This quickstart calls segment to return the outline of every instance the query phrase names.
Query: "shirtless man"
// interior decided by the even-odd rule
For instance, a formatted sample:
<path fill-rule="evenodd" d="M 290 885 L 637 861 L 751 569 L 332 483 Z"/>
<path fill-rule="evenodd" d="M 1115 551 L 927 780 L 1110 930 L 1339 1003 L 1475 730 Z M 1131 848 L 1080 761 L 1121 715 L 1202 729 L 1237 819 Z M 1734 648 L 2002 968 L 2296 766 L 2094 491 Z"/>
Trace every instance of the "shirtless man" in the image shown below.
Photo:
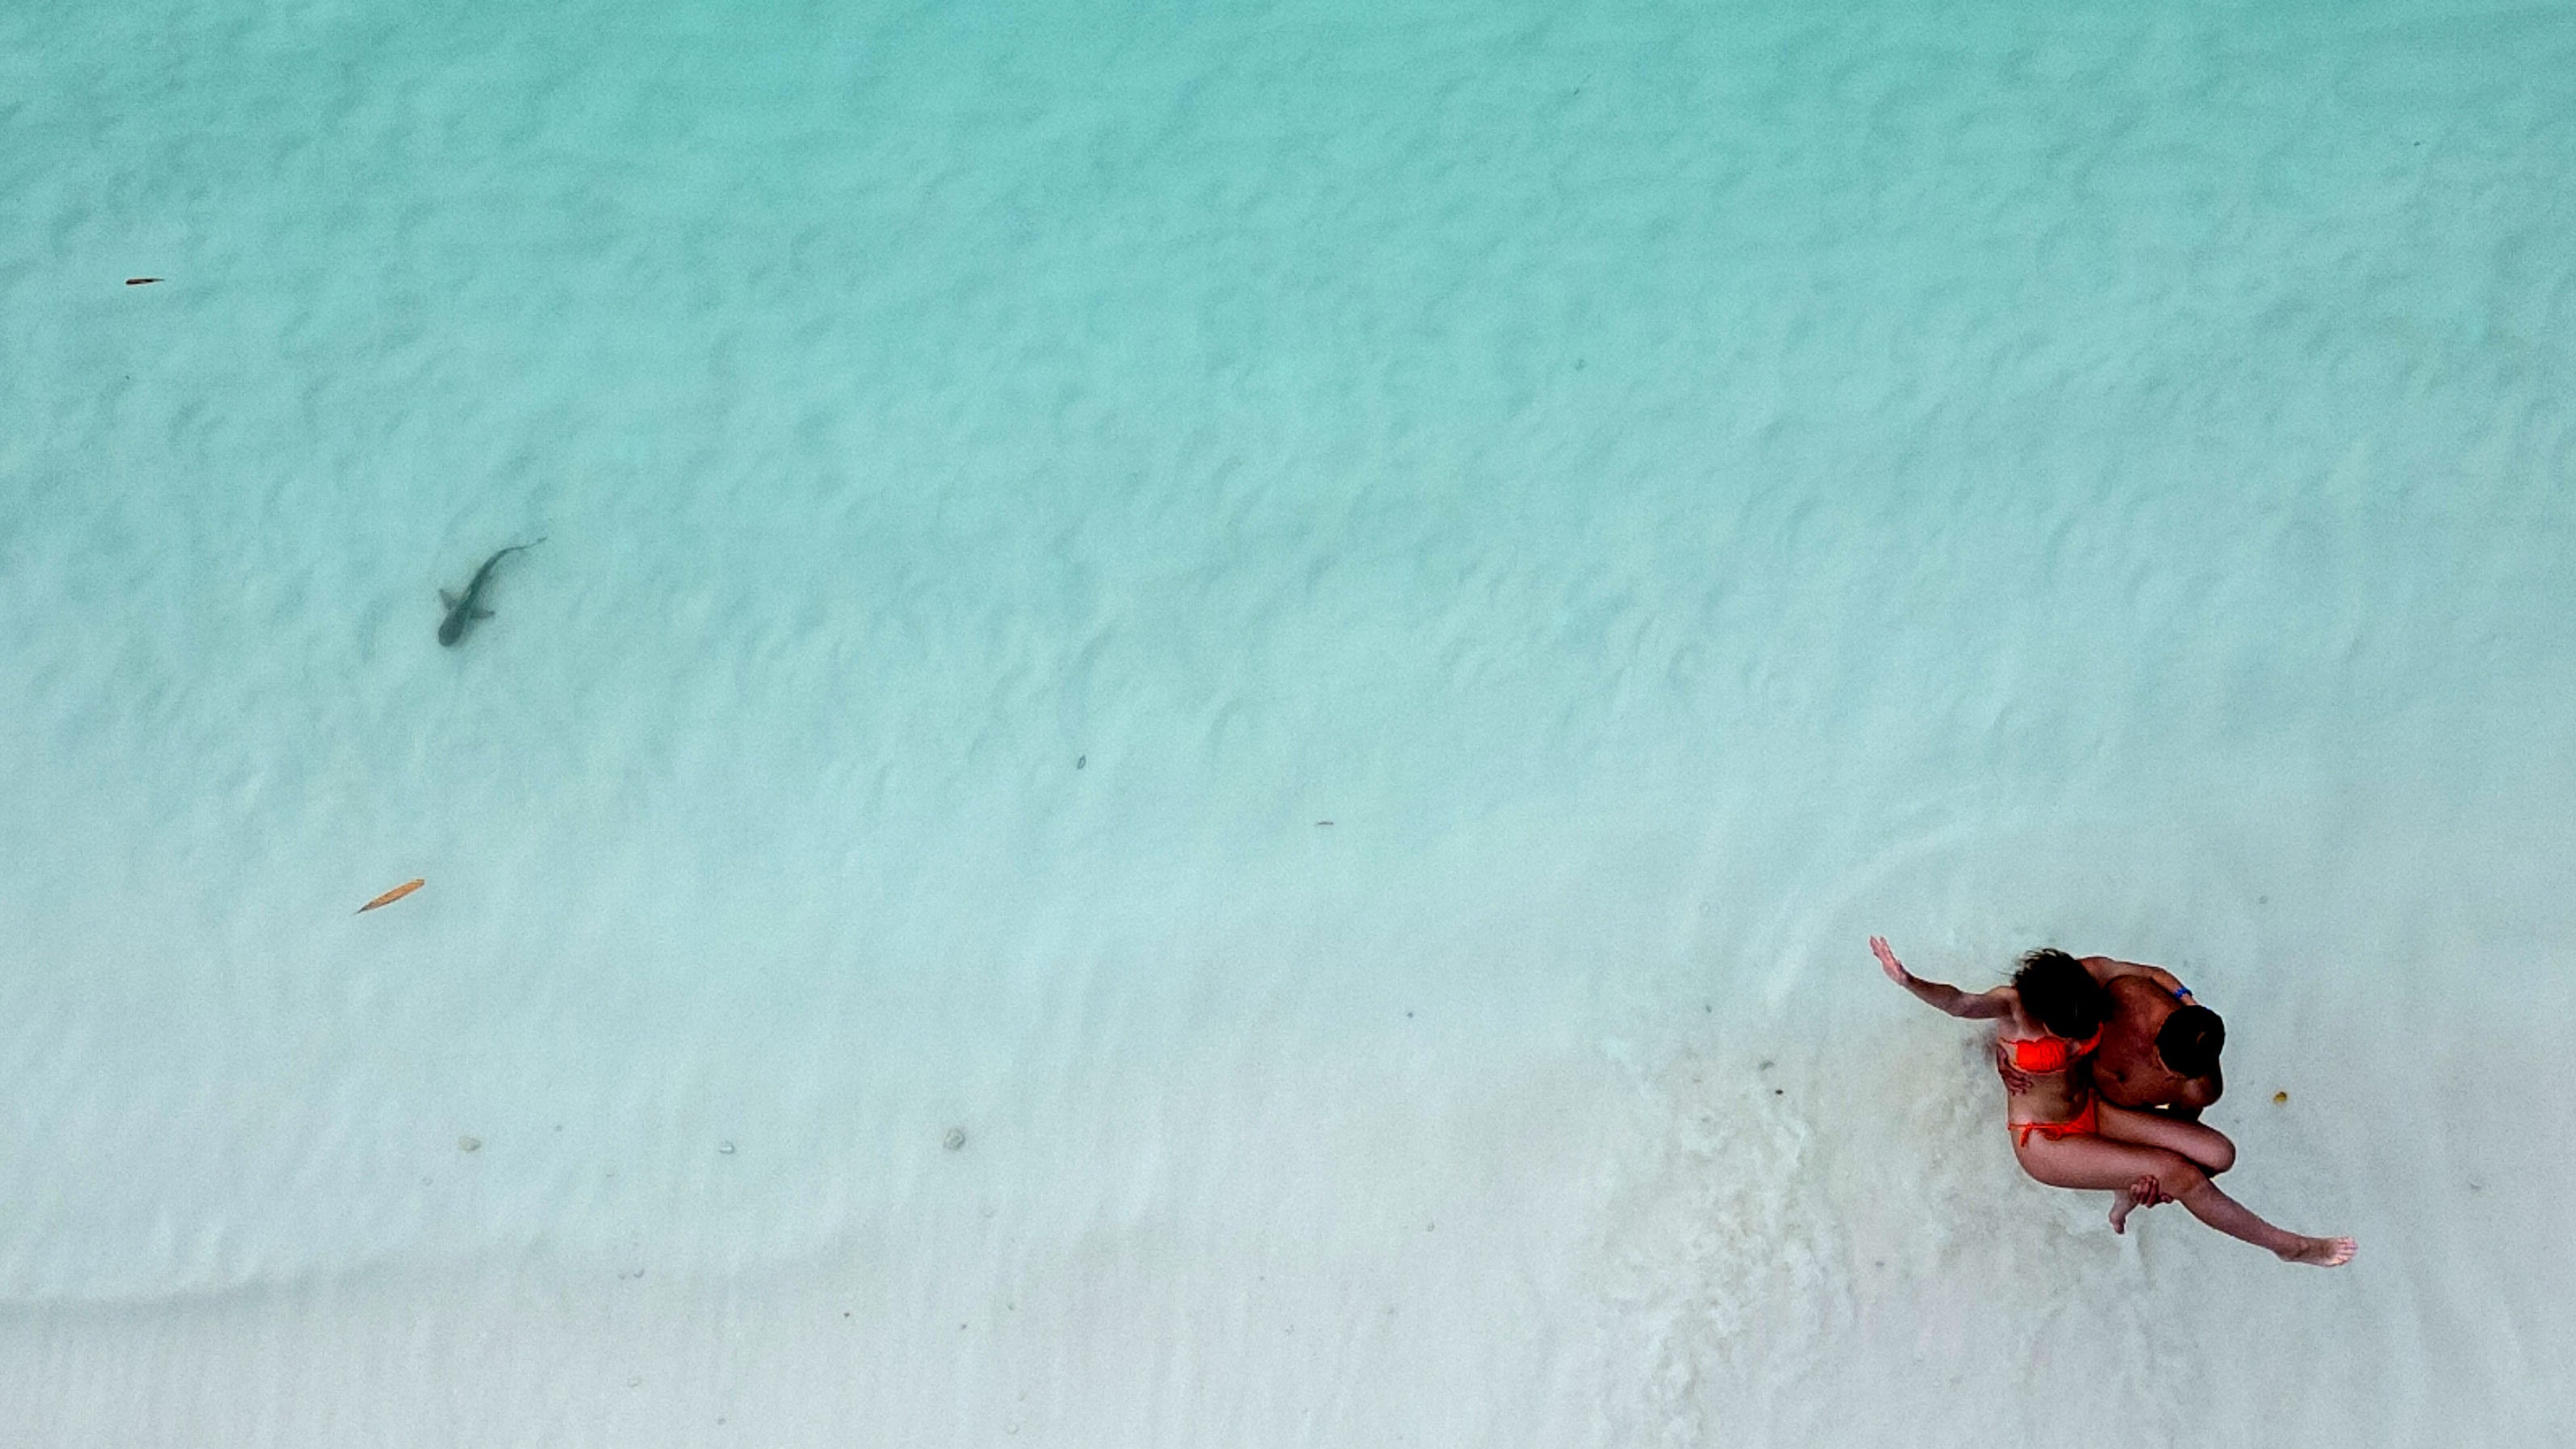
<path fill-rule="evenodd" d="M 2046 948 L 2023 955 L 2010 984 L 1977 993 L 1916 976 L 1901 963 L 1883 937 L 1869 941 L 1885 975 L 1922 1001 L 1956 1018 L 1995 1021 L 1999 1057 L 2029 1084 L 2008 1097 L 2006 1123 L 2018 1163 L 2034 1181 L 2061 1188 L 2111 1191 L 2113 1231 L 2123 1231 L 2134 1208 L 2179 1201 L 2202 1223 L 2293 1262 L 2332 1267 L 2348 1262 L 2355 1251 L 2350 1237 L 2314 1237 L 2290 1233 L 2260 1218 L 2217 1186 L 2212 1177 L 2234 1162 L 2234 1146 L 2212 1128 L 2103 1101 L 2089 1071 L 2114 1010 L 2101 973 L 2138 978 L 2180 1003 L 2183 995 L 2168 974 L 2103 958 L 2100 966 Z M 2165 1030 L 2146 1039 L 2162 1058 Z M 2168 1022 L 2192 1008 L 2182 1003 L 2166 1013 Z"/>
<path fill-rule="evenodd" d="M 2224 1043 L 2224 1025 L 2216 1013 L 2198 1004 L 2180 980 L 2163 968 L 2091 955 L 2079 963 L 2109 994 L 2112 1010 L 2091 1065 L 2093 1087 L 2106 1100 L 2120 1106 L 2156 1112 L 2176 1120 L 2193 1121 L 2224 1092 L 2218 1056 Z M 2028 1091 L 2032 1078 L 2015 1069 L 1999 1049 L 1996 1065 L 2012 1095 Z"/>
<path fill-rule="evenodd" d="M 2080 962 L 2105 988 L 2112 1001 L 2111 1019 L 2093 1063 L 2094 1088 L 2109 1102 L 2135 1108 L 2160 1110 L 2169 1116 L 2192 1122 L 2224 1093 L 2219 1058 L 2226 1034 L 2218 1014 L 2197 1003 L 2186 986 L 2164 968 L 2095 956 Z"/>

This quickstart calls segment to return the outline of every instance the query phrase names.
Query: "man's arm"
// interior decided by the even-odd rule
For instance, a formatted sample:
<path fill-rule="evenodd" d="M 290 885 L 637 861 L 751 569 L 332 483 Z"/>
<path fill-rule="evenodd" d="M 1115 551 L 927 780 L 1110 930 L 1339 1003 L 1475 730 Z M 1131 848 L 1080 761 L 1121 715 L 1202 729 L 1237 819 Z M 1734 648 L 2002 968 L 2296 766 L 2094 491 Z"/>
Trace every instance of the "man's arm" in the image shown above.
<path fill-rule="evenodd" d="M 2191 1115 L 2185 1120 L 2196 1120 L 2200 1111 L 2218 1101 L 2224 1091 L 2221 1068 L 2213 1063 L 2209 1072 L 2202 1076 L 2186 1080 L 2175 1096 L 2173 1104 L 2178 1113 L 2187 1112 Z"/>
<path fill-rule="evenodd" d="M 2153 981 L 2162 990 L 2186 1004 L 2195 1004 L 2189 991 L 2173 973 L 2159 966 L 2122 961 L 2104 956 L 2081 957 L 2081 963 L 2098 982 L 2107 985 L 2111 980 L 2124 976 L 2143 976 Z"/>
<path fill-rule="evenodd" d="M 1981 993 L 1970 993 L 1948 984 L 1929 981 L 1915 976 L 1902 965 L 1883 938 L 1872 937 L 1871 946 L 1887 975 L 1921 1000 L 1951 1015 L 1967 1019 L 1993 1019 L 2008 1015 L 2012 1009 L 2007 986 Z"/>

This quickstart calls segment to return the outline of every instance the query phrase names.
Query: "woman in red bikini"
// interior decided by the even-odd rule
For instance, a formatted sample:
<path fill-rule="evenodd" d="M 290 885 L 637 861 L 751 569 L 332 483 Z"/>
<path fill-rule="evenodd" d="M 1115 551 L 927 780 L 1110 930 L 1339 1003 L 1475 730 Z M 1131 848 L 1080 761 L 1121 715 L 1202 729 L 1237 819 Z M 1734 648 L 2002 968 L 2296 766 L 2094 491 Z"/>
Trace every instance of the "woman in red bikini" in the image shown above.
<path fill-rule="evenodd" d="M 2025 955 L 2011 984 L 1976 994 L 1913 976 L 1899 961 L 1883 937 L 1870 942 L 1887 975 L 1922 1000 L 1956 1017 L 1998 1020 L 1997 1061 L 2029 1077 L 2028 1089 L 2009 1095 L 2007 1117 L 2016 1157 L 2029 1176 L 2048 1186 L 2113 1191 L 2112 1227 L 2119 1233 L 2134 1207 L 2178 1200 L 2199 1220 L 2220 1231 L 2272 1251 L 2285 1261 L 2335 1267 L 2351 1259 L 2356 1246 L 2350 1237 L 2306 1237 L 2274 1227 L 2226 1195 L 2210 1179 L 2233 1163 L 2234 1146 L 2212 1128 L 2102 1102 L 2092 1089 L 2087 1059 L 2098 1041 L 2109 1003 L 2103 987 L 2071 956 L 2049 948 Z"/>

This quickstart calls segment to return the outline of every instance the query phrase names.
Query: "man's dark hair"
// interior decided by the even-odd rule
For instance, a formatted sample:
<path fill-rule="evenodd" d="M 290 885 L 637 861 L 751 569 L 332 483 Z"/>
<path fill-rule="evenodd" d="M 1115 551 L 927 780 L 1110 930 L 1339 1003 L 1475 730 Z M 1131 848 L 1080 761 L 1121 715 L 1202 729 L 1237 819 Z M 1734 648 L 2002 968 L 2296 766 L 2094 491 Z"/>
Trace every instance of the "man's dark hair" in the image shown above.
<path fill-rule="evenodd" d="M 2059 949 L 2043 948 L 2024 955 L 2012 980 L 2024 1009 L 2054 1034 L 2079 1041 L 2092 1035 L 2107 1017 L 2107 994 L 2078 961 Z"/>
<path fill-rule="evenodd" d="M 2224 1023 L 2214 1011 L 2199 1005 L 2183 1005 L 2170 1013 L 2155 1038 L 2158 1054 L 2168 1068 L 2184 1078 L 2202 1078 L 2216 1069 L 2225 1038 Z"/>

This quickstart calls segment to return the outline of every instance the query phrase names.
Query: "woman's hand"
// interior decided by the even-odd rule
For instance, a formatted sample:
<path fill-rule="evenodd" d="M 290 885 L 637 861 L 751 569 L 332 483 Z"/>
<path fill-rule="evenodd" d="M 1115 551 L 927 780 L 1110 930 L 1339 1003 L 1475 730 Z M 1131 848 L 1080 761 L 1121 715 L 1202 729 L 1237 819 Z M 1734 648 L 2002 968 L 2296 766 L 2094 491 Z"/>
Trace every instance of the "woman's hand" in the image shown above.
<path fill-rule="evenodd" d="M 1913 981 L 1911 975 L 1901 963 L 1884 937 L 1872 936 L 1869 943 L 1889 979 L 1902 986 L 1911 986 Z"/>
<path fill-rule="evenodd" d="M 2012 1010 L 2011 988 L 2007 986 L 1982 993 L 1969 993 L 1944 983 L 1928 981 L 1915 976 L 1902 965 L 1884 938 L 1873 936 L 1870 945 L 1888 978 L 1928 1004 L 1951 1015 L 1969 1019 L 1992 1019 L 2007 1016 Z"/>

